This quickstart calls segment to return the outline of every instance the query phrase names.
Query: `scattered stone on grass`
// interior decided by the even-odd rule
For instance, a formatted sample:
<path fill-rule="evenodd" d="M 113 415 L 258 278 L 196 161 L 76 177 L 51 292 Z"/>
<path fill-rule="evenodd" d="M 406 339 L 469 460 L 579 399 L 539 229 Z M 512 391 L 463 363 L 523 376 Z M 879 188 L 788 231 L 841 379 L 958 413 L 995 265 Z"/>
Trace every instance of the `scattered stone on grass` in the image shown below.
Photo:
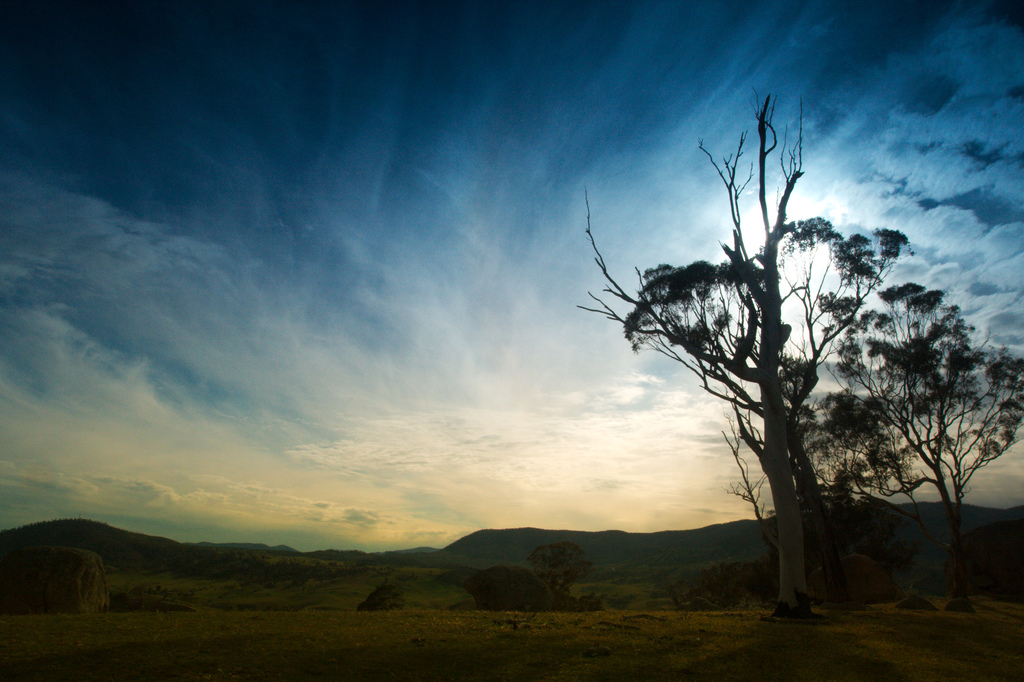
<path fill-rule="evenodd" d="M 595 646 L 591 647 L 584 651 L 583 655 L 586 657 L 599 657 L 610 656 L 611 651 L 608 647 L 602 646 Z"/>
<path fill-rule="evenodd" d="M 511 617 L 494 620 L 494 624 L 502 626 L 503 625 L 507 625 L 511 626 L 513 630 L 517 630 L 521 628 L 527 629 L 531 626 L 529 622 L 534 617 L 532 616 L 526 618 L 516 617 Z"/>
<path fill-rule="evenodd" d="M 830 622 L 826 616 L 812 613 L 809 617 L 783 617 L 772 615 L 760 617 L 760 620 L 764 622 L 811 625 L 822 625 Z"/>
<path fill-rule="evenodd" d="M 918 595 L 911 595 L 896 603 L 895 607 L 901 609 L 927 611 L 933 611 L 938 610 L 931 602 Z"/>
<path fill-rule="evenodd" d="M 860 602 L 853 601 L 842 603 L 826 602 L 821 604 L 820 607 L 825 610 L 842 611 L 862 611 L 867 610 L 867 606 Z"/>
<path fill-rule="evenodd" d="M 621 629 L 637 630 L 641 629 L 638 626 L 608 621 L 599 621 L 596 625 Z"/>
<path fill-rule="evenodd" d="M 720 611 L 721 607 L 706 599 L 701 597 L 696 597 L 688 602 L 681 604 L 680 610 L 691 611 Z"/>
<path fill-rule="evenodd" d="M 969 599 L 965 598 L 955 598 L 946 603 L 944 610 L 946 611 L 970 613 L 975 613 L 975 609 Z"/>

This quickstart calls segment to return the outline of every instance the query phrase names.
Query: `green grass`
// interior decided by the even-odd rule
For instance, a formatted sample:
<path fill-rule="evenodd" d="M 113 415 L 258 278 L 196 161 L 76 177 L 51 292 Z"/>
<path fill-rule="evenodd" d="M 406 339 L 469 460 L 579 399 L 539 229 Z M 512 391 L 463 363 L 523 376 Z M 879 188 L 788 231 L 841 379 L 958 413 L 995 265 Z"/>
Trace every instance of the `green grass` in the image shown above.
<path fill-rule="evenodd" d="M 927 680 L 942 679 L 1017 680 L 1024 665 L 1024 605 L 977 600 L 978 613 L 902 612 L 888 606 L 861 612 L 833 612 L 823 622 L 764 622 L 756 612 L 684 613 L 610 611 L 584 614 L 541 613 L 531 618 L 522 615 L 434 610 L 364 613 L 351 611 L 144 613 L 0 617 L 0 679 L 7 680 L 319 680 L 777 680 Z M 589 658 L 585 653 L 594 646 L 607 647 L 611 654 Z"/>
<path fill-rule="evenodd" d="M 388 574 L 370 569 L 352 575 L 325 581 L 310 581 L 302 585 L 281 582 L 271 585 L 248 581 L 176 576 L 170 573 L 156 574 L 107 572 L 107 585 L 111 593 L 123 592 L 141 594 L 154 598 L 187 603 L 195 607 L 228 610 L 275 610 L 290 611 L 308 609 L 353 610 L 385 579 L 400 585 L 405 593 L 406 605 L 411 608 L 430 609 L 443 609 L 469 596 L 460 586 L 436 579 L 446 570 L 401 566 Z"/>

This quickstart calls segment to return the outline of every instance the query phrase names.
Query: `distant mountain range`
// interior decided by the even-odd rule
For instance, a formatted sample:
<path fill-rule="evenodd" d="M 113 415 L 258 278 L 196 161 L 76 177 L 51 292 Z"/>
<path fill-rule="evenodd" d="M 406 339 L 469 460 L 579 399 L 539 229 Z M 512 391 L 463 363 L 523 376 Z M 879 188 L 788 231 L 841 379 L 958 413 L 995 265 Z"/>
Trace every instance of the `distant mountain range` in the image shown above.
<path fill-rule="evenodd" d="M 529 528 L 477 531 L 456 541 L 439 552 L 439 556 L 448 556 L 470 566 L 484 567 L 496 564 L 522 564 L 528 555 L 539 546 L 567 540 L 577 544 L 596 566 L 623 567 L 640 564 L 650 567 L 754 559 L 765 552 L 757 520 L 741 520 L 692 530 L 631 533 L 617 530 L 594 532 Z"/>
<path fill-rule="evenodd" d="M 201 547 L 208 547 L 230 549 L 242 549 L 266 551 L 291 552 L 295 553 L 299 551 L 285 545 L 269 546 L 263 543 L 215 543 L 203 541 L 204 542 L 186 543 L 183 544 Z"/>
<path fill-rule="evenodd" d="M 405 565 L 445 568 L 481 568 L 497 564 L 525 564 L 526 557 L 538 546 L 568 540 L 580 546 L 603 578 L 641 574 L 661 581 L 683 574 L 691 574 L 712 563 L 752 560 L 764 554 L 766 549 L 756 520 L 735 521 L 692 530 L 633 533 L 618 531 L 593 532 L 528 528 L 478 530 L 439 550 L 428 547 L 373 553 L 351 550 L 324 550 L 303 553 L 285 545 L 271 547 L 261 543 L 180 543 L 170 539 L 126 531 L 100 522 L 78 519 L 66 519 L 31 524 L 0 532 L 0 557 L 21 546 L 53 545 L 78 547 L 97 552 L 112 570 L 140 571 L 195 570 L 195 566 L 206 566 L 210 571 L 221 570 L 227 557 L 272 555 L 369 565 Z M 1024 505 L 1004 510 L 964 505 L 964 531 L 998 521 L 1024 518 Z M 940 537 L 948 536 L 940 503 L 921 504 L 922 514 L 928 527 Z M 923 540 L 919 560 L 933 564 L 944 559 L 942 550 Z M 906 540 L 921 539 L 921 532 L 907 523 L 902 531 Z"/>

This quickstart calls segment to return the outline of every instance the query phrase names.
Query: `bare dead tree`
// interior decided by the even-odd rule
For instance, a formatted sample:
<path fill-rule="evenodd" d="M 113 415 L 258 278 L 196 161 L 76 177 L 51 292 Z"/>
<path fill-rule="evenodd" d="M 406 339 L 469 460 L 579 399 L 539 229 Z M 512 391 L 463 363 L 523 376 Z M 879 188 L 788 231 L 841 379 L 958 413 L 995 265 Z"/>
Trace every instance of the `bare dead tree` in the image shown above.
<path fill-rule="evenodd" d="M 613 278 L 592 234 L 588 199 L 587 234 L 606 285 L 602 292 L 632 308 L 623 315 L 603 299 L 591 294 L 598 307 L 579 306 L 621 324 L 634 350 L 652 349 L 682 364 L 697 377 L 705 391 L 731 404 L 738 415 L 755 415 L 761 422 L 761 429 L 746 428 L 744 419 L 738 419 L 740 438 L 756 453 L 770 488 L 779 528 L 780 588 L 777 615 L 810 616 L 806 587 L 800 502 L 795 481 L 801 483 L 801 493 L 822 514 L 814 475 L 794 475 L 809 461 L 796 446 L 797 460 L 791 461 L 790 442 L 799 436 L 799 412 L 817 383 L 817 370 L 846 326 L 853 322 L 867 295 L 879 283 L 908 242 L 899 231 L 876 230 L 874 242 L 858 234 L 844 240 L 828 222 L 819 218 L 796 223 L 787 221 L 787 206 L 802 172 L 802 138 L 779 154 L 783 186 L 771 216 L 767 199 L 767 165 L 779 143 L 773 123 L 774 102 L 769 95 L 756 109 L 758 140 L 756 175 L 763 244 L 755 254 L 748 245 L 741 219 L 741 198 L 755 175 L 755 165 L 746 176 L 739 168 L 747 136 L 742 134 L 735 153 L 717 162 L 700 141 L 699 148 L 707 155 L 726 189 L 733 228 L 731 244 L 721 244 L 727 260 L 716 265 L 701 260 L 682 267 L 663 265 L 642 272 L 637 268 L 638 290 L 632 295 Z M 794 328 L 783 319 L 783 308 L 791 299 L 804 307 L 801 341 L 790 340 Z M 812 266 L 817 248 L 828 247 L 830 270 L 816 274 Z M 784 268 L 789 261 L 804 267 L 792 280 Z M 838 279 L 838 287 L 825 286 Z"/>
<path fill-rule="evenodd" d="M 765 475 L 757 476 L 751 473 L 750 468 L 742 453 L 744 442 L 739 433 L 739 415 L 734 420 L 730 418 L 731 434 L 726 434 L 723 430 L 722 434 L 731 452 L 740 472 L 740 481 L 731 483 L 728 491 L 751 505 L 761 529 L 763 537 L 778 551 L 778 539 L 776 534 L 769 524 L 766 507 L 761 498 L 761 492 L 767 479 Z M 754 453 L 760 459 L 760 452 L 756 449 Z"/>

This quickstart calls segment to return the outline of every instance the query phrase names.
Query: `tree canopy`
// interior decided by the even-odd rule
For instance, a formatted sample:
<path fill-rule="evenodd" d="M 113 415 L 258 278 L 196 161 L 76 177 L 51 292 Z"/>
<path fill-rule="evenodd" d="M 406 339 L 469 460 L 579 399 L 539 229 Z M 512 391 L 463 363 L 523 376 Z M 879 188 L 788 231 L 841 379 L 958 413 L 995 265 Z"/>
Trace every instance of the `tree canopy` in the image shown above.
<path fill-rule="evenodd" d="M 548 585 L 555 597 L 555 608 L 559 608 L 569 601 L 571 586 L 591 572 L 593 563 L 584 558 L 584 551 L 576 544 L 568 540 L 537 547 L 527 558 L 537 576 Z"/>
<path fill-rule="evenodd" d="M 895 230 L 876 230 L 873 240 L 860 234 L 844 238 L 823 218 L 792 222 L 787 217 L 788 203 L 802 174 L 802 138 L 791 148 L 778 150 L 782 187 L 772 216 L 769 209 L 767 168 L 779 144 L 773 121 L 775 101 L 767 96 L 755 110 L 758 134 L 757 160 L 745 180 L 740 165 L 747 136 L 742 134 L 735 153 L 718 161 L 700 144 L 726 188 L 733 229 L 731 243 L 721 243 L 726 260 L 716 265 L 702 260 L 680 267 L 663 264 L 638 274 L 639 289 L 631 294 L 613 278 L 590 229 L 589 207 L 587 233 L 606 284 L 603 292 L 631 308 L 623 314 L 603 298 L 590 294 L 599 306 L 585 309 L 620 323 L 634 351 L 653 349 L 685 366 L 698 378 L 704 390 L 732 406 L 740 436 L 758 458 L 770 488 L 779 528 L 780 588 L 778 615 L 808 615 L 800 504 L 796 489 L 813 508 L 826 532 L 814 475 L 799 442 L 798 423 L 801 409 L 817 383 L 817 370 L 847 327 L 855 322 L 868 294 L 878 287 L 896 259 L 906 250 L 907 238 Z M 756 173 L 763 243 L 755 253 L 741 221 L 741 199 Z M 828 266 L 816 270 L 814 255 L 821 249 L 828 249 Z M 783 307 L 794 303 L 800 319 L 783 318 Z M 836 554 L 833 570 L 841 571 Z"/>
<path fill-rule="evenodd" d="M 944 304 L 944 293 L 911 283 L 890 287 L 879 293 L 884 308 L 864 313 L 843 341 L 836 373 L 844 388 L 823 400 L 824 426 L 833 446 L 828 464 L 832 477 L 841 480 L 861 494 L 886 503 L 893 498 L 915 502 L 928 492 L 937 494 L 944 507 L 951 532 L 949 543 L 939 541 L 925 529 L 919 514 L 889 504 L 895 510 L 915 519 L 929 538 L 948 549 L 953 561 L 953 594 L 959 597 L 967 595 L 966 563 L 960 543 L 961 505 L 977 472 L 1008 452 L 1017 441 L 1024 414 L 1024 360 L 973 340 L 974 331 L 963 318 L 958 307 Z"/>

